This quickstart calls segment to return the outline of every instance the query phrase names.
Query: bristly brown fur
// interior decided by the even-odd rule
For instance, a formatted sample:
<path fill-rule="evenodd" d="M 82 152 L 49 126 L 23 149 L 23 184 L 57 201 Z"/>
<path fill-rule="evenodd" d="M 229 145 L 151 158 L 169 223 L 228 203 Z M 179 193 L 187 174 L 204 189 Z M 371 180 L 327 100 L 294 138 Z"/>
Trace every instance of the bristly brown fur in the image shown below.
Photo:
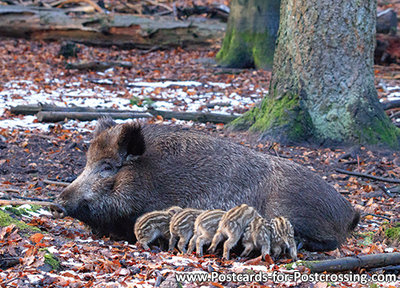
<path fill-rule="evenodd" d="M 243 234 L 246 228 L 249 224 L 255 217 L 259 216 L 258 212 L 252 207 L 245 204 L 242 204 L 231 209 L 224 214 L 221 219 L 219 223 L 217 231 L 213 238 L 209 251 L 214 254 L 218 245 L 223 239 L 227 239 L 224 244 L 223 257 L 228 260 L 230 251 L 237 243 Z"/>
<path fill-rule="evenodd" d="M 218 228 L 219 223 L 222 217 L 226 212 L 220 209 L 211 210 L 205 211 L 198 216 L 194 224 L 194 234 L 191 240 L 190 240 L 187 253 L 189 254 L 193 253 L 194 247 L 196 247 L 196 251 L 198 256 L 203 256 L 203 246 L 211 243 L 212 240 Z"/>
<path fill-rule="evenodd" d="M 144 249 L 149 249 L 148 244 L 152 242 L 159 237 L 161 237 L 167 240 L 170 236 L 169 230 L 169 226 L 171 218 L 174 214 L 182 210 L 183 209 L 177 206 L 173 206 L 166 210 L 149 212 L 139 217 L 135 224 L 134 231 L 136 237 L 138 242 L 142 245 Z"/>
<path fill-rule="evenodd" d="M 286 252 L 292 259 L 297 260 L 297 249 L 294 237 L 294 230 L 289 220 L 284 217 L 277 217 L 272 219 L 270 223 L 271 231 L 271 244 L 272 256 L 277 259 L 281 254 Z"/>
<path fill-rule="evenodd" d="M 256 216 L 253 220 L 246 228 L 243 235 L 242 239 L 242 243 L 245 249 L 240 256 L 243 257 L 248 256 L 250 252 L 256 249 L 261 249 L 262 259 L 265 260 L 266 255 L 270 254 L 271 240 L 271 226 L 269 222 L 260 216 Z"/>
<path fill-rule="evenodd" d="M 178 248 L 182 253 L 186 253 L 186 246 L 193 235 L 194 228 L 194 224 L 197 217 L 204 211 L 197 209 L 187 208 L 177 213 L 171 218 L 170 225 L 170 234 L 169 249 L 171 252 L 174 248 L 179 237 Z"/>
<path fill-rule="evenodd" d="M 219 209 L 228 210 L 243 203 L 252 206 L 267 220 L 280 216 L 286 217 L 293 225 L 297 240 L 303 243 L 304 248 L 314 251 L 324 251 L 336 249 L 343 242 L 358 222 L 358 215 L 348 201 L 316 174 L 292 161 L 260 153 L 238 144 L 202 133 L 189 131 L 163 125 L 145 125 L 141 127 L 132 123 L 116 124 L 112 121 L 103 119 L 99 123 L 88 151 L 86 167 L 76 180 L 64 190 L 58 199 L 58 204 L 63 206 L 69 216 L 74 217 L 88 224 L 96 233 L 116 236 L 131 241 L 136 240 L 132 228 L 137 218 L 145 213 L 166 208 L 175 205 L 200 209 Z"/>

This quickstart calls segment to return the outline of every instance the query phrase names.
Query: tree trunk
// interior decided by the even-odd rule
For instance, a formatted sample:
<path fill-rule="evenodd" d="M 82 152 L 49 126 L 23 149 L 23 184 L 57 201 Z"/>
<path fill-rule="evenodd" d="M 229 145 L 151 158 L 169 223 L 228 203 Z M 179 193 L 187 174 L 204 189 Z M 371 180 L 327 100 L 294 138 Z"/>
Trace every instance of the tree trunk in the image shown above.
<path fill-rule="evenodd" d="M 392 147 L 399 147 L 399 131 L 389 120 L 379 103 L 374 84 L 373 55 L 375 43 L 376 1 L 372 0 L 358 1 L 334 1 L 324 0 L 316 2 L 309 0 L 305 1 L 283 0 L 282 3 L 280 27 L 274 61 L 273 73 L 268 96 L 264 98 L 260 106 L 252 110 L 233 123 L 237 127 L 249 127 L 254 131 L 262 131 L 265 139 L 272 139 L 283 142 L 296 142 L 311 141 L 315 143 L 328 145 L 343 144 L 382 144 Z"/>
<path fill-rule="evenodd" d="M 227 29 L 222 48 L 217 55 L 217 59 L 221 65 L 233 68 L 252 68 L 254 67 L 268 69 L 272 68 L 276 38 L 279 25 L 279 18 L 280 0 L 232 0 L 231 5 L 231 11 L 229 16 Z"/>

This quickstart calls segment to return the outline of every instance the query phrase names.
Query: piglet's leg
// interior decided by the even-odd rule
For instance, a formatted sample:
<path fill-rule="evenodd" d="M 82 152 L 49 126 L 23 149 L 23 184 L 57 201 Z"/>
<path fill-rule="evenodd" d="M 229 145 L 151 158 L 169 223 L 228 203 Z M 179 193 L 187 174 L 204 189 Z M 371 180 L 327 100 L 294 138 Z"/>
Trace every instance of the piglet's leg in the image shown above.
<path fill-rule="evenodd" d="M 232 237 L 233 235 L 230 236 L 226 242 L 225 240 L 224 246 L 223 257 L 227 260 L 229 260 L 229 253 L 232 248 L 236 245 L 240 237 Z"/>
<path fill-rule="evenodd" d="M 171 235 L 169 242 L 169 251 L 173 251 L 175 247 L 177 240 L 177 239 L 176 235 L 172 234 Z"/>
<path fill-rule="evenodd" d="M 187 254 L 191 254 L 194 250 L 195 244 L 196 246 L 197 235 L 194 235 L 190 241 L 189 244 L 187 252 Z"/>
<path fill-rule="evenodd" d="M 208 250 L 211 254 L 214 254 L 217 248 L 218 244 L 222 241 L 224 237 L 223 237 L 222 233 L 221 233 L 217 231 L 217 232 L 214 236 L 212 242 L 212 243 Z"/>

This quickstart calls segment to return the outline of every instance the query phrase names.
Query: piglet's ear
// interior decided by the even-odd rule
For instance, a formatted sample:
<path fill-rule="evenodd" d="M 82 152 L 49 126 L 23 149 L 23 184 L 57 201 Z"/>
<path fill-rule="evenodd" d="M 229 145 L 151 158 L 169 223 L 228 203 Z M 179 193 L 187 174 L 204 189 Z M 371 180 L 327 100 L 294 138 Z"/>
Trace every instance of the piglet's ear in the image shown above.
<path fill-rule="evenodd" d="M 139 124 L 131 122 L 129 123 L 123 124 L 121 128 L 121 132 L 118 138 L 118 143 L 119 149 L 121 153 L 127 155 L 125 156 L 132 155 L 137 156 L 142 155 L 145 151 L 145 143 L 141 128 Z"/>
<path fill-rule="evenodd" d="M 93 136 L 95 138 L 104 131 L 116 125 L 116 123 L 112 118 L 108 117 L 101 117 L 98 121 L 96 125 L 96 127 Z"/>

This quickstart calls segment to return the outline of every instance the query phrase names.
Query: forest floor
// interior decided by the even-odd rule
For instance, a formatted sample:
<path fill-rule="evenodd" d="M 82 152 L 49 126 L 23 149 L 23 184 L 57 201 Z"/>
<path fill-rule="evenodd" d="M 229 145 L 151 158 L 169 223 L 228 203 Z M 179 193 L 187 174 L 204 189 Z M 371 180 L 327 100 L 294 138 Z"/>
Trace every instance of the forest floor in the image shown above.
<path fill-rule="evenodd" d="M 18 116 L 10 114 L 9 107 L 21 104 L 49 103 L 58 105 L 123 108 L 139 111 L 150 105 L 158 109 L 233 114 L 242 114 L 260 101 L 268 89 L 270 72 L 259 70 L 228 70 L 217 67 L 212 60 L 218 50 L 218 44 L 209 49 L 187 50 L 179 48 L 163 51 L 120 50 L 113 48 L 97 48 L 80 45 L 77 59 L 66 59 L 58 55 L 61 44 L 2 39 L 0 43 L 0 134 L 0 198 L 30 198 L 53 200 L 62 190 L 62 185 L 46 184 L 46 180 L 72 182 L 85 166 L 85 156 L 95 123 L 73 121 L 54 123 L 39 123 L 35 116 Z M 178 255 L 154 250 L 149 252 L 126 242 L 96 237 L 83 223 L 71 218 L 55 219 L 46 211 L 35 206 L 23 206 L 16 209 L 3 205 L 0 217 L 0 283 L 1 287 L 199 287 L 249 287 L 249 283 L 210 282 L 198 283 L 178 283 L 173 279 L 176 271 L 237 272 L 259 271 L 264 272 L 280 272 L 289 276 L 296 270 L 308 272 L 298 265 L 289 264 L 290 259 L 281 259 L 275 263 L 263 262 L 260 258 L 223 260 L 210 254 L 200 258 L 193 255 Z M 339 173 L 336 168 L 393 179 L 400 179 L 400 152 L 363 147 L 359 149 L 334 149 L 315 147 L 287 146 L 272 142 L 260 142 L 256 136 L 243 132 L 229 132 L 220 124 L 201 124 L 176 120 L 167 120 L 157 117 L 143 122 L 159 123 L 188 127 L 236 142 L 262 152 L 290 159 L 315 171 L 347 198 L 362 214 L 361 221 L 354 234 L 342 247 L 331 252 L 315 253 L 299 250 L 299 260 L 314 260 L 400 251 L 399 243 L 400 185 Z M 376 66 L 376 85 L 379 96 L 383 101 L 398 99 L 400 94 L 400 66 L 393 64 L 389 66 Z M 116 67 L 101 71 L 66 70 L 66 63 L 79 61 L 130 61 L 133 68 Z M 269 287 L 326 287 L 336 284 L 327 282 L 307 283 L 287 281 L 279 283 L 269 280 L 262 284 Z M 367 283 L 347 282 L 335 283 L 341 287 L 398 287 L 400 281 L 390 283 Z M 356 273 L 400 273 L 384 269 L 370 270 L 360 269 Z M 392 110 L 393 121 L 397 122 L 395 114 L 398 110 Z"/>

